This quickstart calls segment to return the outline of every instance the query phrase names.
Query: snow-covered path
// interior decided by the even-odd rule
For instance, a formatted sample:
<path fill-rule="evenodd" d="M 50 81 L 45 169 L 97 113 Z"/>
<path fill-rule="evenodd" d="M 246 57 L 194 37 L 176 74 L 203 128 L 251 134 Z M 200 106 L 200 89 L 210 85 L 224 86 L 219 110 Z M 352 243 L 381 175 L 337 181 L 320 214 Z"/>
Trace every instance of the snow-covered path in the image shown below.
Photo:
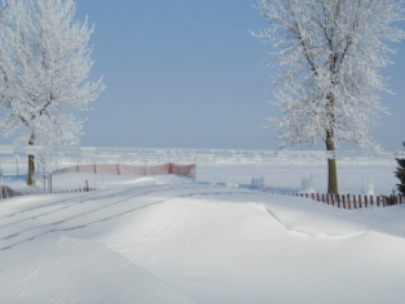
<path fill-rule="evenodd" d="M 129 186 L 87 193 L 18 197 L 3 201 L 0 206 L 0 303 L 224 303 L 401 303 L 405 293 L 402 286 L 405 276 L 405 206 L 352 211 L 342 210 L 297 197 L 279 196 L 242 189 L 234 189 L 195 183 L 165 185 Z"/>
<path fill-rule="evenodd" d="M 162 203 L 171 199 L 175 198 L 199 195 L 234 194 L 240 194 L 246 192 L 242 190 L 236 190 L 232 192 L 225 188 L 216 188 L 215 190 L 202 186 L 176 186 L 173 192 L 173 186 L 147 187 L 139 189 L 133 189 L 102 191 L 79 195 L 75 195 L 71 198 L 57 200 L 58 195 L 51 195 L 53 200 L 44 204 L 26 209 L 23 209 L 13 213 L 6 213 L 0 217 L 0 250 L 6 250 L 25 242 L 33 240 L 46 234 L 81 229 L 113 219 L 152 205 Z M 50 195 L 45 198 L 49 199 Z"/>

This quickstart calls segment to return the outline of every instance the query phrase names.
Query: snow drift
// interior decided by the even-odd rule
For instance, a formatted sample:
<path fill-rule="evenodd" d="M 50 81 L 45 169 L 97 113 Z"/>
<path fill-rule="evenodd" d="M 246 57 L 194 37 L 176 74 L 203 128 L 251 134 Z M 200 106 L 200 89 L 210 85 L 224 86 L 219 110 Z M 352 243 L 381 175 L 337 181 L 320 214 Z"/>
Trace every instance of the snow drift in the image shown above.
<path fill-rule="evenodd" d="M 402 287 L 405 276 L 403 257 L 405 253 L 405 206 L 354 211 L 340 210 L 309 200 L 296 197 L 279 196 L 241 189 L 230 189 L 195 183 L 164 183 L 163 178 L 160 184 L 138 184 L 89 193 L 57 195 L 40 195 L 14 198 L 0 202 L 0 302 L 23 303 L 251 303 L 401 303 L 405 294 Z"/>

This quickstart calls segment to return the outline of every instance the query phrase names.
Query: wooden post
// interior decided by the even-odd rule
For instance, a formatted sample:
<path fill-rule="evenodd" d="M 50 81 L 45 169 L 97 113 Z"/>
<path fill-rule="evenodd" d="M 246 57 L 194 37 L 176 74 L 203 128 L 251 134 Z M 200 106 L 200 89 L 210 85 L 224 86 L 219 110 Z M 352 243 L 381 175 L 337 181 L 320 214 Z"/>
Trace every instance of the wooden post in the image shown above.
<path fill-rule="evenodd" d="M 347 197 L 348 209 L 351 210 L 351 207 L 350 194 L 347 194 Z"/>
<path fill-rule="evenodd" d="M 370 195 L 370 205 L 373 206 L 374 204 L 373 195 Z"/>
<path fill-rule="evenodd" d="M 366 195 L 364 197 L 365 204 L 365 208 L 369 207 L 368 206 L 368 199 Z"/>
<path fill-rule="evenodd" d="M 326 197 L 326 202 L 329 206 L 330 201 L 329 200 L 329 195 L 327 192 Z"/>
<path fill-rule="evenodd" d="M 317 200 L 319 203 L 320 201 L 320 197 L 319 193 L 316 194 Z"/>
<path fill-rule="evenodd" d="M 334 207 L 335 205 L 335 195 L 334 194 L 330 194 L 331 199 L 331 203 Z"/>
<path fill-rule="evenodd" d="M 357 209 L 356 202 L 356 197 L 357 196 L 353 195 L 353 208 L 356 209 Z"/>
<path fill-rule="evenodd" d="M 85 191 L 87 191 L 88 193 L 89 189 L 88 180 L 86 180 L 85 183 Z"/>
<path fill-rule="evenodd" d="M 336 196 L 337 203 L 337 207 L 340 208 L 340 198 L 338 193 Z"/>
<path fill-rule="evenodd" d="M 342 195 L 342 199 L 343 209 L 346 209 L 346 206 L 345 197 L 346 196 Z"/>
<path fill-rule="evenodd" d="M 384 195 L 383 200 L 383 207 L 386 207 L 387 201 L 386 203 L 386 198 Z"/>
<path fill-rule="evenodd" d="M 377 196 L 377 207 L 380 207 L 380 196 Z"/>
<path fill-rule="evenodd" d="M 360 208 L 364 207 L 362 206 L 362 202 L 361 197 L 362 199 L 361 195 L 358 196 L 359 202 L 359 208 Z"/>
<path fill-rule="evenodd" d="M 311 194 L 312 200 L 315 200 L 315 194 L 313 193 Z"/>
<path fill-rule="evenodd" d="M 325 196 L 322 192 L 322 194 L 321 199 L 323 203 L 326 203 Z"/>

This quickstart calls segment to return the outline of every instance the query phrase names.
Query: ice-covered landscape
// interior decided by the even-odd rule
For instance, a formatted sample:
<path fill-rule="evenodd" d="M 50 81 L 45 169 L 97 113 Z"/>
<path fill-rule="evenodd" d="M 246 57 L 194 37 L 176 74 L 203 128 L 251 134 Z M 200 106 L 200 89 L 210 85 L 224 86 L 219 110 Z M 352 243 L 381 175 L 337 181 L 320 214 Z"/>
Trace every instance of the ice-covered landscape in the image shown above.
<path fill-rule="evenodd" d="M 324 191 L 322 182 L 325 167 L 318 164 L 284 165 L 214 164 L 197 166 L 197 180 L 171 175 L 142 176 L 100 175 L 75 173 L 53 175 L 53 191 L 81 188 L 86 180 L 97 187 L 97 191 L 66 194 L 36 194 L 0 200 L 0 303 L 292 303 L 402 303 L 405 294 L 401 284 L 405 277 L 405 265 L 402 261 L 405 250 L 405 205 L 352 210 L 342 210 L 307 199 L 273 194 L 249 189 L 251 174 L 263 174 L 268 185 L 278 191 L 299 191 L 302 175 L 313 174 L 318 189 Z M 389 193 L 395 182 L 392 172 L 395 164 L 349 164 L 339 167 L 339 177 L 342 182 L 342 188 L 348 191 L 361 191 L 361 179 L 373 176 L 376 190 Z M 5 170 L 4 183 L 14 188 L 25 187 L 26 174 L 16 175 L 16 167 L 10 164 Z M 227 176 L 234 176 L 240 188 L 228 187 L 220 181 Z M 217 183 L 210 181 L 216 175 Z"/>
<path fill-rule="evenodd" d="M 405 54 L 405 0 L 350 0 L 150 1 L 2 0 L 0 12 L 0 304 L 340 304 L 403 304 L 405 296 L 405 151 L 403 110 Z"/>

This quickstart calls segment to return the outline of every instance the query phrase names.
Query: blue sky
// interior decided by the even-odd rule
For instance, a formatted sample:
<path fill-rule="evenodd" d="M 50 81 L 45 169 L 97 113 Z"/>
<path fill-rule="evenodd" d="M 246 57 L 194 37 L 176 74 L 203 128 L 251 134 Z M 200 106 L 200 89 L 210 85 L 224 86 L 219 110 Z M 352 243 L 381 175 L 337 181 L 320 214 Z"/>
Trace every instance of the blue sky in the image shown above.
<path fill-rule="evenodd" d="M 275 149 L 278 143 L 275 132 L 261 127 L 266 123 L 266 117 L 278 112 L 265 102 L 272 97 L 268 85 L 275 70 L 261 66 L 271 48 L 250 35 L 249 30 L 258 31 L 265 28 L 266 24 L 252 8 L 253 0 L 160 0 L 152 1 L 130 0 L 78 0 L 76 18 L 82 21 L 88 13 L 90 23 L 97 26 L 90 42 L 95 45 L 92 58 L 96 60 L 91 76 L 93 80 L 104 74 L 106 89 L 93 105 L 94 110 L 83 114 L 88 120 L 83 127 L 87 134 L 81 138 L 82 146 L 102 146 L 184 148 Z M 382 101 L 393 114 L 382 118 L 382 126 L 371 133 L 386 150 L 402 150 L 401 142 L 405 140 L 405 83 L 404 79 L 405 65 L 405 43 L 395 45 L 399 52 L 391 57 L 397 63 L 383 70 L 383 75 L 391 78 L 390 83 L 395 95 L 382 94 Z M 313 148 L 324 150 L 323 142 Z"/>

